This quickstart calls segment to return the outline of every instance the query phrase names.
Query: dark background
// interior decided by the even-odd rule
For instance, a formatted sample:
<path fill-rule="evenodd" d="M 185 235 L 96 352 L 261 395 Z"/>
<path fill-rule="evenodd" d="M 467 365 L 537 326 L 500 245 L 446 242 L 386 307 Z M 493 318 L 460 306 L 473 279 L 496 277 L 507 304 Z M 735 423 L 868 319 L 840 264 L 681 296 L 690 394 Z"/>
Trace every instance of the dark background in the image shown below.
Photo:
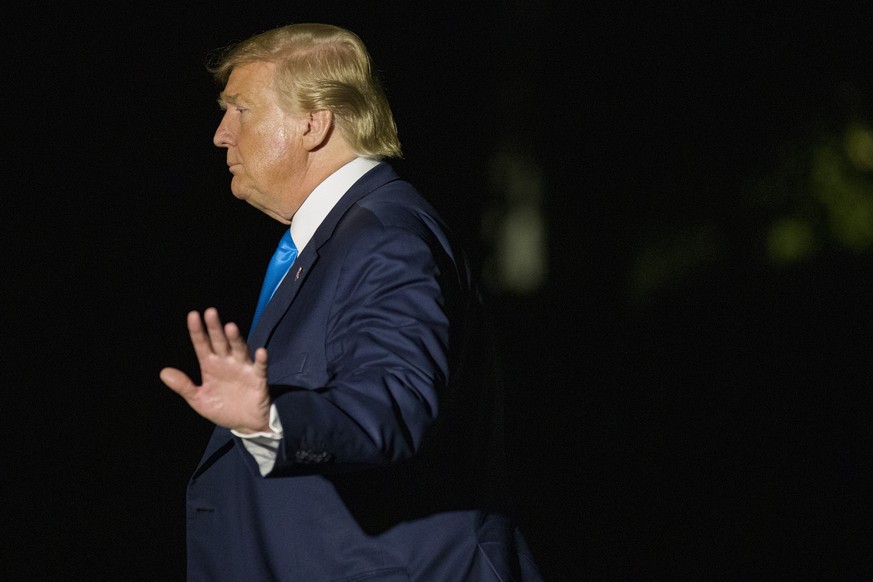
<path fill-rule="evenodd" d="M 487 286 L 506 369 L 508 446 L 520 517 L 529 542 L 548 580 L 865 578 L 871 543 L 871 278 L 870 240 L 845 245 L 810 177 L 821 148 L 838 143 L 846 127 L 873 119 L 873 16 L 870 9 L 667 5 L 649 8 L 614 2 L 580 5 L 533 1 L 470 3 L 294 2 L 188 8 L 144 2 L 25 8 L 2 22 L 3 267 L 3 513 L 2 571 L 13 579 L 102 580 L 172 580 L 184 577 L 184 489 L 211 429 L 158 381 L 161 366 L 195 366 L 183 321 L 187 310 L 216 305 L 227 319 L 249 322 L 262 271 L 282 227 L 231 196 L 222 153 L 210 143 L 220 115 L 204 64 L 208 51 L 280 24 L 318 20 L 347 26 L 364 38 L 380 70 L 400 128 L 406 158 L 394 165 L 443 211 L 483 265 L 495 251 L 481 229 L 484 213 L 501 199 L 488 177 L 494 153 L 501 147 L 520 152 L 542 175 L 548 248 L 547 281 L 528 294 Z M 789 262 L 768 260 L 767 229 L 785 215 L 800 215 L 814 227 L 812 250 Z M 860 196 L 873 196 L 871 168 L 855 169 L 849 177 Z M 849 214 L 870 227 L 862 206 Z"/>

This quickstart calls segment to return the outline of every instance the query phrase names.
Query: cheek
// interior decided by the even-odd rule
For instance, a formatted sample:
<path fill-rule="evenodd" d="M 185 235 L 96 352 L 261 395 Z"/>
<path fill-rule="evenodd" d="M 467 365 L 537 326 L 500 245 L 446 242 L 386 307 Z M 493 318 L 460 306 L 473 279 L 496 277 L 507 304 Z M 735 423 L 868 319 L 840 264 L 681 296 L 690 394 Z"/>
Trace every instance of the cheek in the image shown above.
<path fill-rule="evenodd" d="M 290 141 L 286 139 L 284 132 L 281 132 L 277 135 L 273 135 L 268 139 L 261 142 L 261 146 L 257 153 L 257 158 L 256 163 L 260 174 L 268 178 L 277 179 L 281 179 L 288 171 L 292 161 L 292 155 L 293 149 Z"/>
<path fill-rule="evenodd" d="M 247 172 L 252 179 L 265 185 L 270 182 L 274 182 L 281 179 L 292 157 L 294 140 L 293 129 L 276 116 L 268 116 L 243 128 L 244 134 L 239 136 L 238 142 L 239 154 L 245 163 Z"/>
<path fill-rule="evenodd" d="M 276 127 L 274 126 L 268 130 L 266 134 L 261 136 L 262 152 L 265 158 L 275 160 L 286 157 L 292 140 L 285 127 L 281 126 Z"/>

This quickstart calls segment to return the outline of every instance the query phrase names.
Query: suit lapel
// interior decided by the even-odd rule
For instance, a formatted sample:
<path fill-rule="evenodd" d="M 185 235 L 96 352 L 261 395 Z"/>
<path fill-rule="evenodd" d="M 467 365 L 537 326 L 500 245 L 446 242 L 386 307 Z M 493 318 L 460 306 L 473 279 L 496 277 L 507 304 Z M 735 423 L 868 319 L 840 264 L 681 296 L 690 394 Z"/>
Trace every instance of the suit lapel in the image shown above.
<path fill-rule="evenodd" d="M 344 194 L 318 227 L 307 245 L 296 259 L 263 312 L 255 328 L 251 331 L 248 341 L 250 351 L 266 345 L 276 326 L 287 311 L 312 268 L 318 262 L 318 249 L 331 238 L 338 224 L 347 211 L 362 198 L 383 185 L 399 178 L 387 163 L 380 163 L 363 176 Z"/>
<path fill-rule="evenodd" d="M 317 262 L 318 253 L 307 247 L 294 262 L 272 298 L 262 313 L 260 319 L 248 339 L 249 348 L 251 352 L 260 347 L 264 346 L 268 343 L 269 338 L 276 326 L 290 306 L 313 265 Z"/>
<path fill-rule="evenodd" d="M 252 353 L 259 347 L 265 346 L 282 317 L 290 307 L 300 288 L 318 260 L 319 250 L 332 236 L 341 219 L 350 208 L 364 197 L 376 189 L 399 178 L 389 164 L 381 163 L 361 177 L 337 203 L 325 218 L 314 234 L 311 240 L 294 262 L 262 314 L 257 325 L 251 332 L 248 339 L 249 348 Z M 192 478 L 198 477 L 233 446 L 233 437 L 229 430 L 217 426 Z M 255 475 L 259 472 L 252 458 L 250 465 Z"/>

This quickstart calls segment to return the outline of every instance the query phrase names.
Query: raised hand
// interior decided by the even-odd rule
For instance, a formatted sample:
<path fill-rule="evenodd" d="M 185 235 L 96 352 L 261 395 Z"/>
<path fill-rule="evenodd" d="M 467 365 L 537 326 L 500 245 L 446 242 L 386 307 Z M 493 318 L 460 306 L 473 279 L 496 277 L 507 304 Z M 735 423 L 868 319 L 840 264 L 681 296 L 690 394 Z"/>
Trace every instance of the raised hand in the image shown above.
<path fill-rule="evenodd" d="M 270 401 L 267 382 L 267 350 L 260 347 L 251 359 L 247 345 L 235 323 L 222 324 L 216 308 L 207 308 L 202 317 L 196 310 L 187 315 L 187 325 L 193 346 L 200 366 L 202 385 L 196 385 L 186 373 L 174 368 L 163 368 L 160 373 L 161 380 L 171 389 L 183 397 L 197 413 L 218 425 L 245 433 L 270 430 L 268 425 Z"/>

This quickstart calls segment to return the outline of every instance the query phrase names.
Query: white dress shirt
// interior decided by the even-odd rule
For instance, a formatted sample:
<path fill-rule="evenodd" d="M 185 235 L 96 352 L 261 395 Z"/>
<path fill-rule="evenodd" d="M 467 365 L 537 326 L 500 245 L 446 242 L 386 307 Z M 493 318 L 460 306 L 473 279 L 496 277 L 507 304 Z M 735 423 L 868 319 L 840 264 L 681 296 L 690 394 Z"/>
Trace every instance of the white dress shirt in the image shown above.
<path fill-rule="evenodd" d="M 330 175 L 312 191 L 293 217 L 290 226 L 291 237 L 297 247 L 299 256 L 327 215 L 347 191 L 365 174 L 380 162 L 371 158 L 357 157 Z M 272 432 L 264 432 L 244 434 L 234 430 L 230 431 L 242 439 L 246 448 L 258 463 L 261 475 L 265 475 L 271 471 L 275 463 L 278 448 L 283 432 L 275 405 L 271 405 L 269 423 Z"/>

